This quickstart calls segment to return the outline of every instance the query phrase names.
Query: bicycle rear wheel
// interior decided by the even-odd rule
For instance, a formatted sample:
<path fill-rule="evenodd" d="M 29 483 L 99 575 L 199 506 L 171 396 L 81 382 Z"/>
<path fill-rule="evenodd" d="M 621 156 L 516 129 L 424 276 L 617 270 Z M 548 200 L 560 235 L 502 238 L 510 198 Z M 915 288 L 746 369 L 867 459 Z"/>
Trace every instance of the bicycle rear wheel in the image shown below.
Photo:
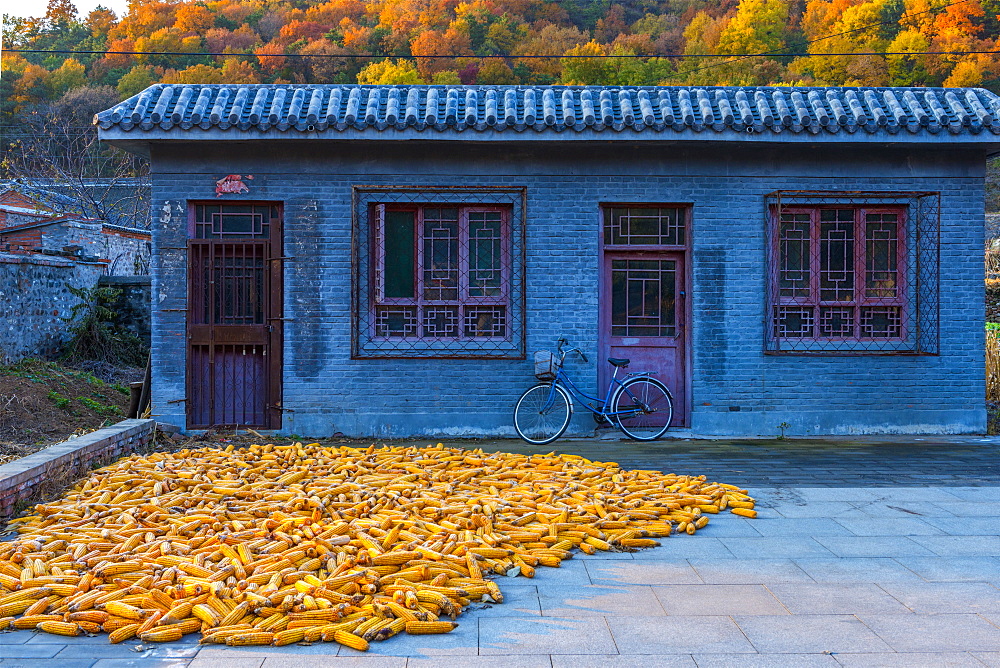
<path fill-rule="evenodd" d="M 655 378 L 638 377 L 627 381 L 620 387 L 612 399 L 611 405 L 615 420 L 621 431 L 634 440 L 643 441 L 652 441 L 662 436 L 668 430 L 673 414 L 672 398 L 666 386 Z"/>
<path fill-rule="evenodd" d="M 565 389 L 555 383 L 540 383 L 526 390 L 517 401 L 513 414 L 514 427 L 519 436 L 527 442 L 536 445 L 542 445 L 554 441 L 567 429 L 572 415 L 572 401 Z"/>

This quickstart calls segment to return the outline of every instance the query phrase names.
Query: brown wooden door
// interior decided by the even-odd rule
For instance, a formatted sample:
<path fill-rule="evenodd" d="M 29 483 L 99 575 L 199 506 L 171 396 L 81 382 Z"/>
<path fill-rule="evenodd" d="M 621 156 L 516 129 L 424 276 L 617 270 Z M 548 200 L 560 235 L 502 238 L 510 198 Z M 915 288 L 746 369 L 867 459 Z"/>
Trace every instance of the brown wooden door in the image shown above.
<path fill-rule="evenodd" d="M 604 257 L 600 326 L 601 369 L 600 380 L 602 393 L 607 386 L 612 370 L 605 360 L 610 357 L 631 359 L 630 367 L 619 372 L 619 378 L 626 372 L 650 372 L 670 389 L 674 402 L 672 426 L 685 426 L 687 417 L 683 310 L 684 282 L 684 254 L 679 252 L 605 252 Z"/>
<path fill-rule="evenodd" d="M 281 428 L 281 334 L 280 209 L 273 204 L 213 204 L 193 204 L 189 244 L 188 371 L 187 415 L 189 428 L 205 428 L 217 426 L 241 426 L 270 429 Z"/>

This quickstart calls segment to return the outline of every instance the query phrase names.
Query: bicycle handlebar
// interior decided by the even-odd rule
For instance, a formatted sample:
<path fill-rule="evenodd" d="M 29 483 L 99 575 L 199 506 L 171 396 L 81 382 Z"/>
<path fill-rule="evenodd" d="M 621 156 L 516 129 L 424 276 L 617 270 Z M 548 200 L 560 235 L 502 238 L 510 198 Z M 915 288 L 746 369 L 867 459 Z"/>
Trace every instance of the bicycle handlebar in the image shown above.
<path fill-rule="evenodd" d="M 564 337 L 560 337 L 557 341 L 558 345 L 557 350 L 563 360 L 564 360 L 566 354 L 573 352 L 577 352 L 585 363 L 589 363 L 589 360 L 585 354 L 578 348 L 569 348 L 564 353 L 563 348 L 569 341 Z"/>

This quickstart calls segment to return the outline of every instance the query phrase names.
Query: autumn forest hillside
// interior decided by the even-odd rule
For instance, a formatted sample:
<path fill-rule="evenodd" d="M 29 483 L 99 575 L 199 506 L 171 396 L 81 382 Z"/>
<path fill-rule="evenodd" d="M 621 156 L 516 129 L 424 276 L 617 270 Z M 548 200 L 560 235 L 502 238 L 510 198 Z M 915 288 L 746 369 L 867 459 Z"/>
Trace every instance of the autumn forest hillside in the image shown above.
<path fill-rule="evenodd" d="M 45 16 L 26 19 L 4 16 L 0 116 L 6 156 L 0 165 L 4 177 L 38 171 L 51 156 L 104 155 L 89 125 L 93 114 L 155 83 L 262 83 L 483 84 L 754 85 L 763 84 L 931 86 L 981 86 L 1000 92 L 1000 0 L 132 0 L 124 17 L 100 7 L 81 16 L 70 0 L 50 0 Z M 119 161 L 113 168 L 120 175 L 135 167 Z M 83 170 L 95 174 L 94 162 L 83 162 Z"/>

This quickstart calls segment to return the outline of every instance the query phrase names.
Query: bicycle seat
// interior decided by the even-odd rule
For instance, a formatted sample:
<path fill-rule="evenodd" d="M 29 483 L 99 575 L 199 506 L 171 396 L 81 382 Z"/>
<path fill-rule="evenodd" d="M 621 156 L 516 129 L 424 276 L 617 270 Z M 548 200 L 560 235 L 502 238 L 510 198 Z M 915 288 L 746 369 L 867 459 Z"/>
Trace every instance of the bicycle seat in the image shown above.
<path fill-rule="evenodd" d="M 614 366 L 619 368 L 626 367 L 630 364 L 630 360 L 623 358 L 608 358 L 608 362 Z"/>

